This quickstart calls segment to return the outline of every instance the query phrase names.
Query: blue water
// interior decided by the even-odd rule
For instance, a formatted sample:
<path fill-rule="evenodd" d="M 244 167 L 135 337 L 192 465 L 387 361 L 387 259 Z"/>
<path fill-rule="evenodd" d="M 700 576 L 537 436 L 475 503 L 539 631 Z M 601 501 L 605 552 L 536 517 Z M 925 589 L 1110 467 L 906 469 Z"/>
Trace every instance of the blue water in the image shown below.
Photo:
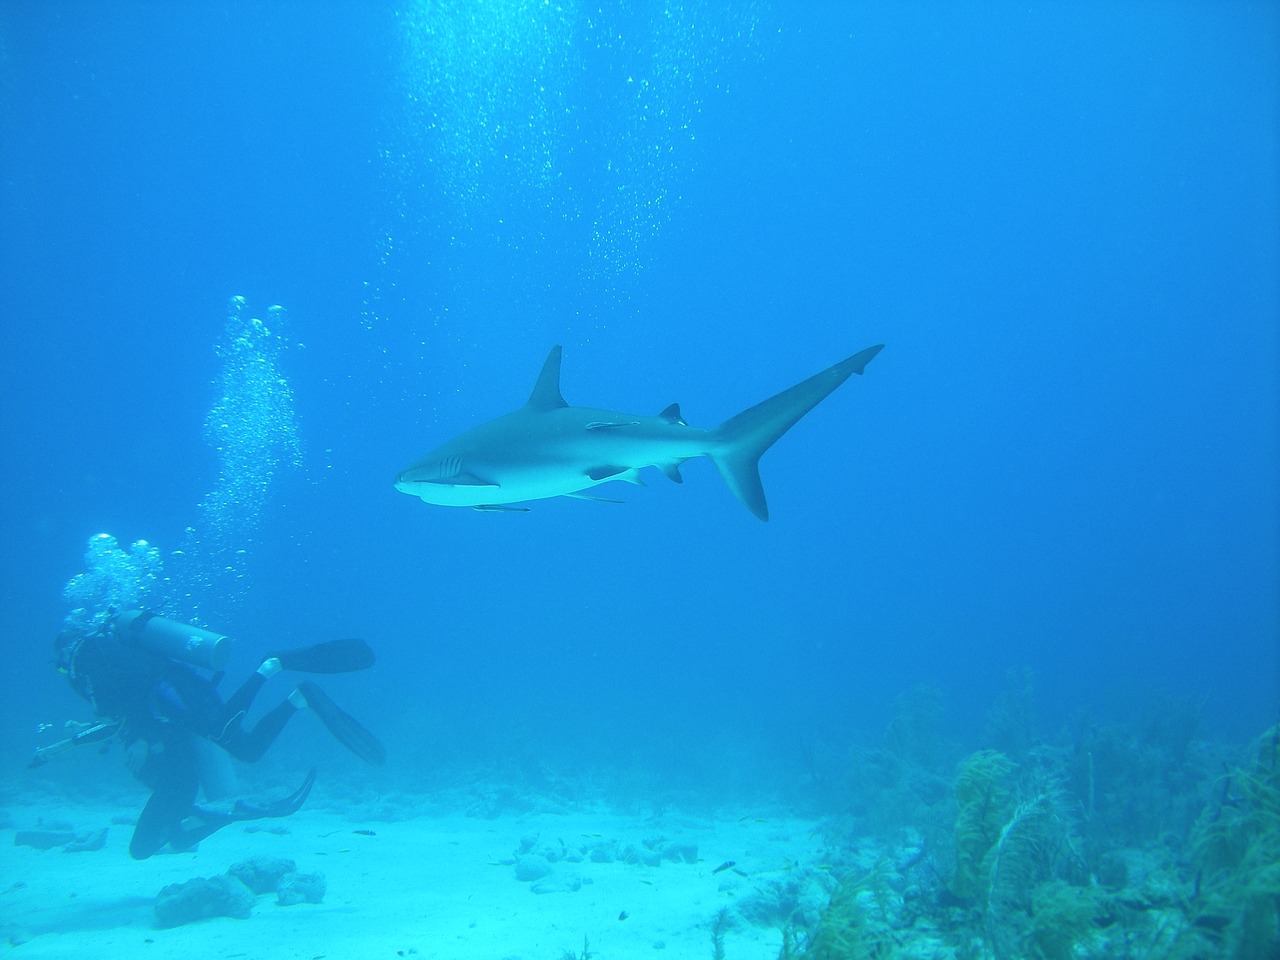
<path fill-rule="evenodd" d="M 263 649 L 335 636 L 364 636 L 380 654 L 376 673 L 334 680 L 337 696 L 389 742 L 384 782 L 411 789 L 467 765 L 544 763 L 569 773 L 647 771 L 661 782 L 751 792 L 800 778 L 814 744 L 879 743 L 898 697 L 924 684 L 941 690 L 948 734 L 976 749 L 995 705 L 1030 670 L 1037 734 L 1051 739 L 1086 715 L 1136 721 L 1171 701 L 1195 704 L 1205 734 L 1243 742 L 1275 721 L 1280 703 L 1278 9 L 1269 3 L 1083 4 L 449 3 L 7 3 L 0 7 L 0 279 L 5 315 L 0 365 L 3 760 L 16 784 L 42 724 L 88 712 L 50 668 L 50 642 L 70 607 L 62 592 L 97 533 L 154 544 L 171 576 L 164 602 L 240 639 L 233 669 L 251 670 Z M 651 470 L 647 487 L 598 488 L 625 506 L 553 499 L 512 514 L 428 506 L 391 488 L 395 473 L 457 432 L 521 405 L 550 346 L 564 344 L 563 392 L 568 402 L 651 415 L 677 400 L 688 422 L 705 428 L 873 343 L 885 351 L 796 426 L 762 460 L 772 519 L 763 525 L 737 503 L 706 459 L 688 463 L 682 487 Z"/>

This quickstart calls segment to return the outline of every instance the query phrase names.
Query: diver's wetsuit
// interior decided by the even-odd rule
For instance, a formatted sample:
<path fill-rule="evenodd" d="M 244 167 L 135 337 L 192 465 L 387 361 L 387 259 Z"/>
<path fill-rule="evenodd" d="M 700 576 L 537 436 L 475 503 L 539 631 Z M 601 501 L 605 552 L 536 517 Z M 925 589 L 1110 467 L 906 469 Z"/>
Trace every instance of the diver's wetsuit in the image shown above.
<path fill-rule="evenodd" d="M 213 683 L 185 665 L 171 662 L 147 696 L 149 710 L 144 718 L 130 718 L 133 733 L 150 744 L 149 756 L 137 775 L 153 792 L 139 817 L 129 848 L 134 859 L 146 859 L 168 844 L 175 850 L 186 850 L 231 821 L 257 816 L 283 815 L 291 810 L 271 813 L 265 808 L 240 807 L 240 815 L 217 812 L 198 807 L 195 802 L 201 785 L 198 738 L 211 739 L 235 758 L 251 763 L 262 756 L 297 710 L 287 699 L 263 716 L 250 731 L 243 728 L 242 719 L 267 678 L 254 672 L 224 704 Z"/>
<path fill-rule="evenodd" d="M 177 724 L 218 744 L 232 756 L 248 763 L 259 760 L 297 710 L 287 699 L 260 719 L 251 730 L 246 731 L 241 723 L 254 699 L 267 680 L 261 673 L 253 673 L 224 704 L 214 684 L 185 665 L 174 662 L 156 685 L 150 696 L 151 715 L 161 723 Z"/>
<path fill-rule="evenodd" d="M 98 715 L 123 719 L 122 736 L 128 743 L 145 742 L 148 756 L 135 773 L 153 792 L 140 816 L 129 850 L 136 859 L 148 858 L 169 843 L 176 850 L 188 849 L 227 823 L 253 815 L 253 808 L 242 808 L 240 817 L 195 806 L 201 785 L 201 740 L 211 740 L 236 758 L 248 761 L 259 759 L 297 709 L 288 699 L 262 717 L 250 731 L 243 729 L 243 717 L 267 678 L 254 672 L 226 703 L 217 692 L 215 683 L 184 664 L 145 650 L 126 647 L 101 630 L 65 645 L 60 660 L 74 689 L 92 703 Z M 257 812 L 257 816 L 285 814 Z"/>
<path fill-rule="evenodd" d="M 293 795 L 261 806 L 237 802 L 231 810 L 215 811 L 195 804 L 202 785 L 201 769 L 207 740 L 238 760 L 253 762 L 262 756 L 294 714 L 307 706 L 342 744 L 370 765 L 382 765 L 386 753 L 378 739 L 338 706 L 316 685 L 306 680 L 247 730 L 242 721 L 267 678 L 284 669 L 316 673 L 336 673 L 367 669 L 374 664 L 374 654 L 362 640 L 341 638 L 271 655 L 225 702 L 217 692 L 216 683 L 186 664 L 141 647 L 121 644 L 107 628 L 88 633 L 72 628 L 59 635 L 56 644 L 58 666 L 79 694 L 92 703 L 98 716 L 122 719 L 121 734 L 127 744 L 146 743 L 147 756 L 135 774 L 153 790 L 136 826 L 129 850 L 136 859 L 146 859 L 167 845 L 183 851 L 232 821 L 285 816 L 297 810 L 310 790 L 315 771 Z"/>

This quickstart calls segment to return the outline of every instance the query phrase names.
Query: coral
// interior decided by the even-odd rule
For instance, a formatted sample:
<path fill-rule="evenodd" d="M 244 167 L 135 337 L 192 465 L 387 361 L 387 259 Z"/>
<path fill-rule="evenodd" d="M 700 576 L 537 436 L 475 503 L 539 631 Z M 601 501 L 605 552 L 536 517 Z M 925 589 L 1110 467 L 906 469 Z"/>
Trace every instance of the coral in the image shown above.
<path fill-rule="evenodd" d="M 791 931 L 784 933 L 783 950 L 784 955 L 811 960 L 888 960 L 899 948 L 893 931 L 901 926 L 902 899 L 894 889 L 892 881 L 896 876 L 883 862 L 867 873 L 843 880 L 833 894 L 827 908 L 823 911 L 816 929 L 798 953 L 795 933 Z"/>
<path fill-rule="evenodd" d="M 188 882 L 164 887 L 157 896 L 155 904 L 156 925 L 161 928 L 169 928 L 204 919 L 223 916 L 244 919 L 249 918 L 255 899 L 254 895 L 239 879 L 224 874 L 208 878 L 196 878 Z"/>
<path fill-rule="evenodd" d="M 920 685 L 909 692 L 899 695 L 895 700 L 893 717 L 884 734 L 886 749 L 901 761 L 927 768 L 937 763 L 943 752 L 942 719 L 944 711 L 943 693 L 936 686 Z"/>
<path fill-rule="evenodd" d="M 1097 888 L 1090 886 L 1074 886 L 1058 878 L 1038 885 L 1031 896 L 1030 923 L 1025 937 L 1029 955 L 1040 960 L 1073 960 L 1077 946 L 1088 938 L 1094 929 L 1094 921 L 1101 909 L 1101 898 Z"/>
<path fill-rule="evenodd" d="M 760 874 L 751 878 L 752 890 L 738 898 L 734 909 L 738 919 L 752 925 L 770 928 L 795 924 L 807 927 L 816 923 L 825 906 L 833 887 L 831 879 L 825 872 L 802 866 Z"/>
<path fill-rule="evenodd" d="M 1007 671 L 1005 688 L 987 715 L 985 737 L 988 743 L 1019 760 L 1023 759 L 1035 741 L 1035 729 L 1034 673 L 1029 667 Z"/>
<path fill-rule="evenodd" d="M 1198 866 L 1197 895 L 1192 905 L 1192 924 L 1178 943 L 1180 955 L 1193 957 L 1206 947 L 1215 955 L 1240 960 L 1280 956 L 1280 724 L 1260 738 L 1250 768 L 1230 770 L 1222 780 L 1222 802 L 1201 818 L 1192 837 Z"/>
<path fill-rule="evenodd" d="M 988 858 L 1015 808 L 1013 775 L 1017 766 L 1003 754 L 996 751 L 982 750 L 971 755 L 961 763 L 954 788 L 958 808 L 954 836 L 956 862 L 950 890 L 957 897 L 968 902 L 982 902 L 986 895 L 990 870 Z"/>
<path fill-rule="evenodd" d="M 226 873 L 238 879 L 256 894 L 263 894 L 275 891 L 282 877 L 297 870 L 294 860 L 284 858 L 261 856 L 238 862 L 229 867 Z"/>
<path fill-rule="evenodd" d="M 321 872 L 306 874 L 291 872 L 281 877 L 276 888 L 278 905 L 287 906 L 302 903 L 321 903 L 327 890 L 326 879 Z"/>
<path fill-rule="evenodd" d="M 732 926 L 732 920 L 727 908 L 722 908 L 717 914 L 711 925 L 711 936 L 713 952 L 713 960 L 725 960 L 724 938 L 726 933 Z"/>
<path fill-rule="evenodd" d="M 1099 896 L 1092 886 L 1072 885 L 1068 880 L 1082 881 L 1088 875 L 1078 850 L 1074 819 L 1058 781 L 1042 782 L 1027 799 L 1018 803 L 987 858 L 989 872 L 985 919 L 986 940 L 996 958 L 1033 956 L 1051 960 L 1070 958 L 1077 943 L 1090 931 Z"/>

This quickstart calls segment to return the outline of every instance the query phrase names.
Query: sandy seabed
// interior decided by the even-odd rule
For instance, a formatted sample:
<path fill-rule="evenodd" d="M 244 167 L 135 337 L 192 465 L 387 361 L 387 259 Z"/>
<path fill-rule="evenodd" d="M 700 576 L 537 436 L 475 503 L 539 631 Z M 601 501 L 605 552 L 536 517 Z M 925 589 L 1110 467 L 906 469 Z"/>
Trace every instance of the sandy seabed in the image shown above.
<path fill-rule="evenodd" d="M 416 957 L 556 960 L 589 952 L 595 958 L 711 958 L 713 921 L 722 909 L 758 893 L 759 878 L 783 876 L 797 864 L 816 865 L 821 847 L 813 821 L 733 813 L 722 819 L 673 811 L 641 816 L 597 806 L 579 811 L 535 812 L 490 818 L 407 811 L 393 822 L 356 820 L 342 809 L 307 808 L 286 820 L 232 826 L 205 840 L 197 851 L 132 861 L 127 853 L 133 810 L 98 806 L 24 807 L 9 805 L 7 828 L 0 833 L 0 925 L 8 953 L 16 958 L 254 958 L 292 960 Z M 273 893 L 258 896 L 248 919 L 220 917 L 163 929 L 156 926 L 155 901 L 162 887 L 223 873 L 233 864 L 256 857 L 291 858 L 301 873 L 323 873 L 328 887 L 322 902 L 279 906 Z M 15 832 L 61 821 L 80 830 L 112 823 L 102 850 L 78 852 L 14 845 Z M 723 936 L 729 960 L 774 960 L 782 938 L 779 928 L 737 921 Z M 549 871 L 536 881 L 517 877 L 544 867 Z M 654 864 L 657 850 L 673 855 Z"/>

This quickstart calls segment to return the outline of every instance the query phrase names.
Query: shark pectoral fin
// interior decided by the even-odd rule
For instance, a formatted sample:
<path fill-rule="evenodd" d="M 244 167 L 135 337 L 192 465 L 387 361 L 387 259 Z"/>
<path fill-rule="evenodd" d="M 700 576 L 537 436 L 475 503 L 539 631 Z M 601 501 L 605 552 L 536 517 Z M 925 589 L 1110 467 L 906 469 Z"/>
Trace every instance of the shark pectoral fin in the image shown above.
<path fill-rule="evenodd" d="M 603 465 L 586 471 L 586 476 L 597 483 L 607 480 L 620 480 L 643 486 L 644 484 L 635 468 L 613 465 Z"/>
<path fill-rule="evenodd" d="M 677 483 L 683 483 L 683 478 L 679 470 L 679 462 L 673 462 L 668 464 L 659 464 L 658 466 L 662 473 L 671 481 Z"/>
<path fill-rule="evenodd" d="M 563 496 L 586 501 L 601 503 L 618 504 L 623 504 L 625 501 L 610 499 L 582 493 L 570 493 Z"/>
<path fill-rule="evenodd" d="M 498 504 L 473 505 L 473 510 L 484 512 L 530 512 L 530 508 Z"/>

